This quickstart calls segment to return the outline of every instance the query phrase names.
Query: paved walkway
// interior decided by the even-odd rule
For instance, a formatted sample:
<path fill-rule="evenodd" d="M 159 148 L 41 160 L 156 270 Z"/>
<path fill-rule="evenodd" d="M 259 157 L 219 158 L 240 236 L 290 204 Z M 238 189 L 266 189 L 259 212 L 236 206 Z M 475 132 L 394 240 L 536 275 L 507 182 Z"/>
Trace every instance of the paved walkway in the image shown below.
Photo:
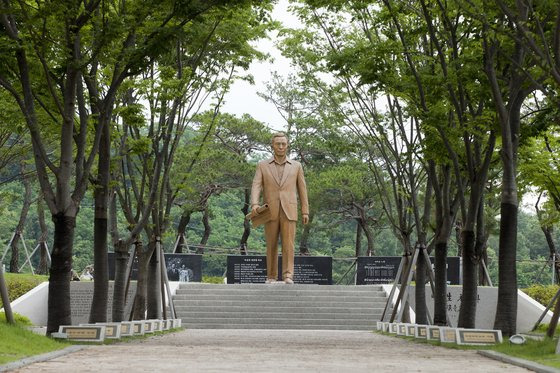
<path fill-rule="evenodd" d="M 44 362 L 33 364 L 17 371 L 20 372 L 158 372 L 281 372 L 285 373 L 300 372 L 462 372 L 529 372 L 524 369 L 483 357 L 472 351 L 455 350 L 415 343 L 403 339 L 369 332 L 355 331 L 260 330 L 191 330 L 120 344 L 95 346 Z"/>

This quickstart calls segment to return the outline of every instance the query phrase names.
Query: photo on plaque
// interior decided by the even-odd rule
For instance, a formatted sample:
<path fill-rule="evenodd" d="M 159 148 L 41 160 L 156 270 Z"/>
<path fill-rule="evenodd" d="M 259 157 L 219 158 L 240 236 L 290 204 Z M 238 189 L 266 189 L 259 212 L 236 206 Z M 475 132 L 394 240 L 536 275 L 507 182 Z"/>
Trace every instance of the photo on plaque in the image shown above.
<path fill-rule="evenodd" d="M 167 273 L 169 281 L 187 282 L 191 282 L 195 281 L 194 272 L 192 268 L 191 269 L 192 265 L 189 260 L 185 260 L 185 258 L 175 255 L 171 256 L 166 256 L 166 263 Z"/>
<path fill-rule="evenodd" d="M 199 254 L 175 254 L 165 253 L 164 256 L 166 264 L 168 280 L 175 282 L 201 282 L 202 278 L 202 256 Z M 109 275 L 109 279 L 113 281 L 115 276 L 114 273 L 115 269 L 114 260 L 114 253 L 110 252 L 108 253 Z M 136 258 L 133 264 L 131 279 L 136 281 L 138 270 L 138 264 Z"/>

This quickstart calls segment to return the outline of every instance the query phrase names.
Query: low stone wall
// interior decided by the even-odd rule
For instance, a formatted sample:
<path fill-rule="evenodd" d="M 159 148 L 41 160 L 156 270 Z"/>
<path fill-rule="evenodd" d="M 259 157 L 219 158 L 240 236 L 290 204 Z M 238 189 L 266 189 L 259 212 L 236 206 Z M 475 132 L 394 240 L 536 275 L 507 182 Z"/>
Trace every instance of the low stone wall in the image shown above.
<path fill-rule="evenodd" d="M 478 287 L 478 296 L 477 313 L 475 321 L 475 327 L 481 329 L 492 329 L 494 324 L 497 302 L 498 287 Z M 529 332 L 544 311 L 545 307 L 520 290 L 518 290 L 517 333 Z M 458 286 L 448 285 L 447 289 L 448 305 L 448 314 L 452 326 L 457 327 L 461 301 L 462 286 Z M 433 299 L 430 285 L 426 287 L 426 302 L 431 316 L 433 316 Z M 411 316 L 414 320 L 415 301 L 414 296 L 414 292 L 415 286 L 411 286 L 409 292 L 409 302 L 412 309 Z M 549 311 L 543 320 L 544 323 L 549 323 L 553 313 Z M 392 285 L 383 285 L 385 291 L 389 294 L 391 290 Z M 398 290 L 393 298 L 393 304 L 398 295 Z"/>
<path fill-rule="evenodd" d="M 48 282 L 44 282 L 10 304 L 13 311 L 29 318 L 34 325 L 39 326 L 43 326 L 47 325 L 48 283 Z M 77 325 L 88 322 L 90 309 L 93 296 L 93 289 L 94 285 L 93 281 L 75 281 L 71 283 L 71 307 L 72 325 Z M 111 319 L 113 291 L 113 283 L 111 280 L 109 284 L 107 312 L 109 322 Z M 127 300 L 127 309 L 125 312 L 130 312 L 132 305 L 131 298 L 134 294 L 136 290 L 136 282 L 132 281 L 130 285 Z M 170 284 L 173 295 L 178 286 L 178 282 L 171 282 Z"/>

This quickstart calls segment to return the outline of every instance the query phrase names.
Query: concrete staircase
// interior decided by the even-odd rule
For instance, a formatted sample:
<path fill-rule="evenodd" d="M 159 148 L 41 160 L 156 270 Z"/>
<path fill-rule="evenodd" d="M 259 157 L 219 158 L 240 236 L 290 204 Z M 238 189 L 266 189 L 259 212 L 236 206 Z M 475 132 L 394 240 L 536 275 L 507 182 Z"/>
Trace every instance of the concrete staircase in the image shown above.
<path fill-rule="evenodd" d="M 173 298 L 178 318 L 182 318 L 182 325 L 187 328 L 200 329 L 311 329 L 344 330 L 374 330 L 376 321 L 380 320 L 387 297 L 381 286 L 371 285 L 358 286 L 326 285 L 244 284 L 226 285 L 187 283 L 181 284 Z"/>

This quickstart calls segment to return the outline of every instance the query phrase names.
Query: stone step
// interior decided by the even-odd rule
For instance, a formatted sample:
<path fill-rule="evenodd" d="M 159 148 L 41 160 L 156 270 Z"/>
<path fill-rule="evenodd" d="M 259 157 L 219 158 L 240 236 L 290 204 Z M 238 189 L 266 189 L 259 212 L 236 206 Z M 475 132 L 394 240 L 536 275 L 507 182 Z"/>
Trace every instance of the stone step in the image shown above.
<path fill-rule="evenodd" d="M 286 318 L 277 318 L 273 319 L 260 317 L 254 318 L 244 317 L 223 319 L 219 317 L 213 317 L 193 319 L 187 318 L 181 316 L 182 323 L 197 324 L 197 323 L 210 324 L 227 324 L 250 325 L 254 324 L 265 325 L 285 325 L 295 327 L 298 325 L 321 325 L 325 326 L 330 325 L 343 325 L 347 324 L 354 325 L 369 326 L 374 330 L 376 327 L 376 320 L 352 319 L 309 319 L 301 320 Z"/>
<path fill-rule="evenodd" d="M 376 285 L 356 286 L 328 286 L 297 284 L 292 285 L 280 284 L 265 285 L 261 284 L 246 284 L 232 285 L 187 283 L 181 285 L 173 299 L 178 318 L 182 319 L 184 326 L 188 328 L 227 328 L 256 329 L 315 329 L 338 330 L 374 330 L 386 304 L 386 295 L 381 286 Z"/>
<path fill-rule="evenodd" d="M 279 290 L 285 290 L 289 289 L 296 290 L 306 290 L 329 291 L 333 290 L 356 291 L 370 292 L 371 291 L 382 291 L 383 289 L 381 285 L 324 285 L 302 284 L 297 284 L 289 285 L 280 283 L 278 284 L 218 284 L 196 283 L 180 283 L 178 289 L 226 289 L 230 290 L 239 289 L 264 289 L 272 291 Z"/>
<path fill-rule="evenodd" d="M 299 313 L 322 314 L 333 314 L 337 313 L 354 314 L 362 314 L 381 315 L 385 306 L 382 307 L 375 308 L 373 307 L 360 307 L 356 308 L 340 307 L 268 307 L 259 307 L 258 311 L 269 313 Z M 210 312 L 223 312 L 240 313 L 255 312 L 255 307 L 245 306 L 245 305 L 225 307 L 218 307 L 214 305 L 194 306 L 176 306 L 175 307 L 176 312 L 182 314 L 190 312 L 197 312 L 201 313 Z"/>
<path fill-rule="evenodd" d="M 198 300 L 192 299 L 186 300 L 174 299 L 174 303 L 176 307 L 185 306 L 208 306 L 210 305 L 220 307 L 241 306 L 243 305 L 253 307 L 281 307 L 285 306 L 290 307 L 326 307 L 341 308 L 345 307 L 352 308 L 376 308 L 385 307 L 385 301 L 370 302 L 356 302 L 334 301 L 320 302 L 316 301 L 312 302 L 304 299 L 300 300 L 287 300 L 283 301 L 275 300 L 268 301 L 254 300 Z"/>
<path fill-rule="evenodd" d="M 205 293 L 191 296 L 185 295 L 176 295 L 173 299 L 189 301 L 190 300 L 197 300 L 202 301 L 206 300 L 227 301 L 249 301 L 257 299 L 264 301 L 294 301 L 305 300 L 309 302 L 350 302 L 361 303 L 383 302 L 385 298 L 380 296 L 376 297 L 368 297 L 346 296 L 342 295 L 338 296 L 324 295 L 293 295 L 279 295 L 273 294 L 265 295 L 257 294 L 253 295 L 249 294 L 229 294 L 217 295 L 210 293 Z"/>
<path fill-rule="evenodd" d="M 382 311 L 376 314 L 368 313 L 351 313 L 346 314 L 338 313 L 330 313 L 332 314 L 320 313 L 298 312 L 293 313 L 267 312 L 260 310 L 259 311 L 247 312 L 206 312 L 186 311 L 180 313 L 180 317 L 184 320 L 202 320 L 210 318 L 214 318 L 233 319 L 237 318 L 260 319 L 267 319 L 272 320 L 284 318 L 288 319 L 307 320 L 311 319 L 334 320 L 358 320 L 379 321 Z"/>
<path fill-rule="evenodd" d="M 256 324 L 240 324 L 218 323 L 188 323 L 182 322 L 182 326 L 188 329 L 286 329 L 309 330 L 364 330 L 371 331 L 376 329 L 374 324 L 370 325 L 372 326 L 345 324 L 337 325 L 298 325 L 295 327 L 291 325 Z"/>
<path fill-rule="evenodd" d="M 262 289 L 236 289 L 233 287 L 230 289 L 209 289 L 199 288 L 193 289 L 185 288 L 181 288 L 176 291 L 176 296 L 194 296 L 210 294 L 214 295 L 237 296 L 243 296 L 247 295 L 256 296 L 328 296 L 352 296 L 360 298 L 382 297 L 386 296 L 384 291 L 372 290 L 368 292 L 358 291 L 346 291 L 342 290 L 318 291 L 311 289 L 301 290 L 303 289 L 276 289 L 272 290 Z"/>
<path fill-rule="evenodd" d="M 196 289 L 180 289 L 174 294 L 179 297 L 194 297 L 203 295 L 224 296 L 254 296 L 279 297 L 283 296 L 294 297 L 308 297 L 312 296 L 319 297 L 345 297 L 368 298 L 385 298 L 385 292 L 381 291 L 362 292 L 360 291 L 349 291 L 345 292 L 340 290 L 328 291 L 298 290 L 269 291 L 263 290 L 225 290 L 220 289 L 216 290 Z"/>

